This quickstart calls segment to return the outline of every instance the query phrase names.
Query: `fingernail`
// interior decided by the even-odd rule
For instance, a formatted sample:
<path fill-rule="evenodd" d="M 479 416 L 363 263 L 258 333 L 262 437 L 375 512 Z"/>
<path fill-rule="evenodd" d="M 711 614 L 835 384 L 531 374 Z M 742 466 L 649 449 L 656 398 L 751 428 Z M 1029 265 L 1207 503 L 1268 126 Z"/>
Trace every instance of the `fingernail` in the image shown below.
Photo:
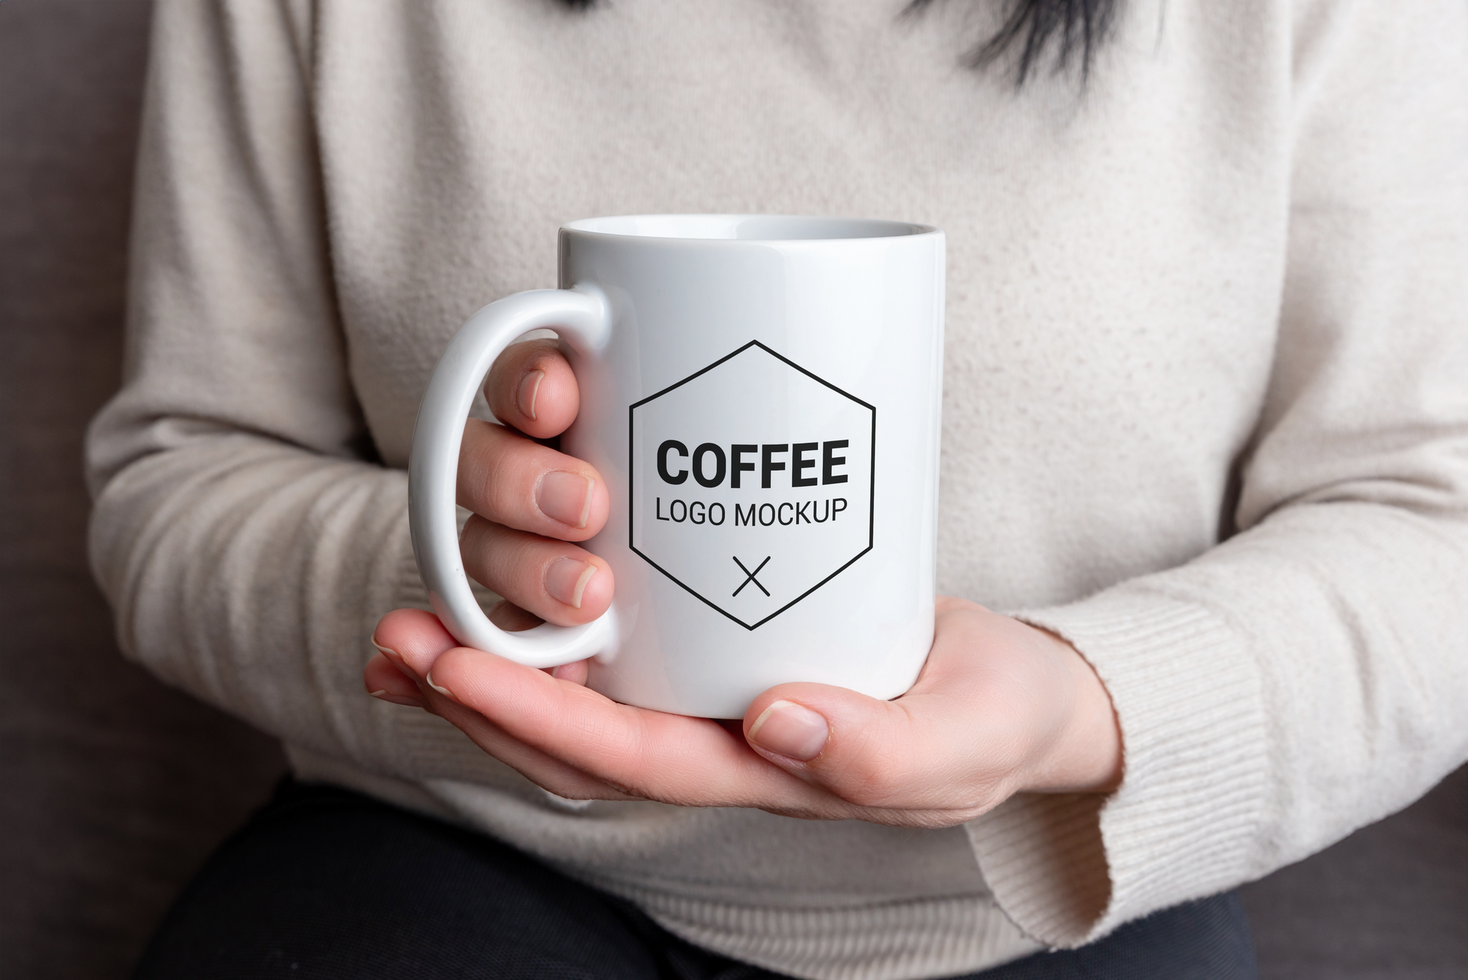
<path fill-rule="evenodd" d="M 422 703 L 419 699 L 393 694 L 384 689 L 381 690 L 369 692 L 371 696 L 380 700 L 406 706 L 415 707 L 423 707 Z"/>
<path fill-rule="evenodd" d="M 539 387 L 545 376 L 543 371 L 537 370 L 529 373 L 521 382 L 518 393 L 518 401 L 521 411 L 531 419 L 536 420 L 536 402 Z"/>
<path fill-rule="evenodd" d="M 819 755 L 826 745 L 829 735 L 828 723 L 820 714 L 796 703 L 780 700 L 767 707 L 752 725 L 748 737 L 752 743 L 766 751 L 800 761 L 807 761 Z"/>
<path fill-rule="evenodd" d="M 444 696 L 456 701 L 457 699 L 453 693 L 447 688 L 440 685 L 435 682 L 430 672 L 425 678 L 425 682 L 434 690 Z"/>
<path fill-rule="evenodd" d="M 402 673 L 411 679 L 417 679 L 415 675 L 398 652 L 377 642 L 375 636 L 370 639 L 371 645 Z"/>
<path fill-rule="evenodd" d="M 597 567 L 591 563 L 568 558 L 559 558 L 546 569 L 545 586 L 548 593 L 554 598 L 563 603 L 579 609 L 581 605 L 585 587 L 597 571 Z"/>
<path fill-rule="evenodd" d="M 553 471 L 543 475 L 536 493 L 537 505 L 543 514 L 563 523 L 578 528 L 586 528 L 594 480 L 575 473 L 563 471 Z"/>

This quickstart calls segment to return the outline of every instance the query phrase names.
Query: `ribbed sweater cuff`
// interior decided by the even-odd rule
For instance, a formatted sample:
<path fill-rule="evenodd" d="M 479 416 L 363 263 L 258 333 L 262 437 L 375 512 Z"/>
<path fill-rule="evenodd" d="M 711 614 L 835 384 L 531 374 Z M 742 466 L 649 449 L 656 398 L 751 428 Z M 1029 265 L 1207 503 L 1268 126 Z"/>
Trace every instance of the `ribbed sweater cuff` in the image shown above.
<path fill-rule="evenodd" d="M 1265 728 L 1258 672 L 1238 634 L 1203 607 L 1132 584 L 1065 606 L 1019 612 L 1016 617 L 1065 637 L 1090 661 L 1111 695 L 1123 732 L 1125 768 L 1122 786 L 1108 798 L 1090 794 L 1060 795 L 1020 794 L 967 827 L 979 864 L 1000 906 L 1023 931 L 1052 947 L 1081 945 L 1151 911 L 1231 887 L 1246 873 L 1248 852 L 1265 805 Z"/>

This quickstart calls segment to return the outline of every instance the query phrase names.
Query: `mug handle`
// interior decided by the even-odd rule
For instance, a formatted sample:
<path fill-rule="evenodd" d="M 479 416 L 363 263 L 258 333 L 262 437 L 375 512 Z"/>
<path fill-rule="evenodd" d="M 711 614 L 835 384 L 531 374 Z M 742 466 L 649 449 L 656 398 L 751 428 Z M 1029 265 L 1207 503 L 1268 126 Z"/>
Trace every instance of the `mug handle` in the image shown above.
<path fill-rule="evenodd" d="M 455 335 L 434 369 L 417 416 L 409 464 L 409 518 L 414 555 L 434 612 L 458 642 L 539 669 L 571 663 L 605 651 L 616 637 L 612 610 L 591 622 L 567 628 L 546 623 L 524 632 L 504 632 L 487 619 L 474 596 L 463 569 L 456 515 L 456 473 L 464 426 L 475 396 L 497 357 L 519 337 L 533 330 L 550 328 L 581 353 L 603 348 L 611 330 L 610 308 L 604 294 L 596 287 L 581 283 L 572 289 L 533 290 L 507 296 L 476 311 Z"/>

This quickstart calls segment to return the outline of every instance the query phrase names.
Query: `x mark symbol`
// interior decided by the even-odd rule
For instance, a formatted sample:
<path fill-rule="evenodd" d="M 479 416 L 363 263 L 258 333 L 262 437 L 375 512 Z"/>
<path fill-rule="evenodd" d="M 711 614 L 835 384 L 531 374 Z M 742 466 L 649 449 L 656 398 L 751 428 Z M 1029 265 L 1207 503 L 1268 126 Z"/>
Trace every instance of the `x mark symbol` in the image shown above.
<path fill-rule="evenodd" d="M 737 596 L 746 586 L 752 582 L 768 597 L 772 594 L 757 580 L 756 576 L 769 561 L 771 556 L 767 556 L 752 572 L 736 557 L 732 558 L 745 574 L 746 578 L 740 586 L 734 591 L 733 596 Z"/>

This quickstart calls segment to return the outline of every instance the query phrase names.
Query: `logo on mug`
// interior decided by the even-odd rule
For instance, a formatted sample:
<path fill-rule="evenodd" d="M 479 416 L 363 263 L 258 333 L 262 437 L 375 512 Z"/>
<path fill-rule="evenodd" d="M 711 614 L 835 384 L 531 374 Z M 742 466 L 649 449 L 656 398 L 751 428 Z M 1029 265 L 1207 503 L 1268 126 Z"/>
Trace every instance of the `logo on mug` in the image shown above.
<path fill-rule="evenodd" d="M 630 548 L 691 594 L 752 631 L 828 583 L 872 548 L 875 408 L 754 340 L 630 408 Z"/>

